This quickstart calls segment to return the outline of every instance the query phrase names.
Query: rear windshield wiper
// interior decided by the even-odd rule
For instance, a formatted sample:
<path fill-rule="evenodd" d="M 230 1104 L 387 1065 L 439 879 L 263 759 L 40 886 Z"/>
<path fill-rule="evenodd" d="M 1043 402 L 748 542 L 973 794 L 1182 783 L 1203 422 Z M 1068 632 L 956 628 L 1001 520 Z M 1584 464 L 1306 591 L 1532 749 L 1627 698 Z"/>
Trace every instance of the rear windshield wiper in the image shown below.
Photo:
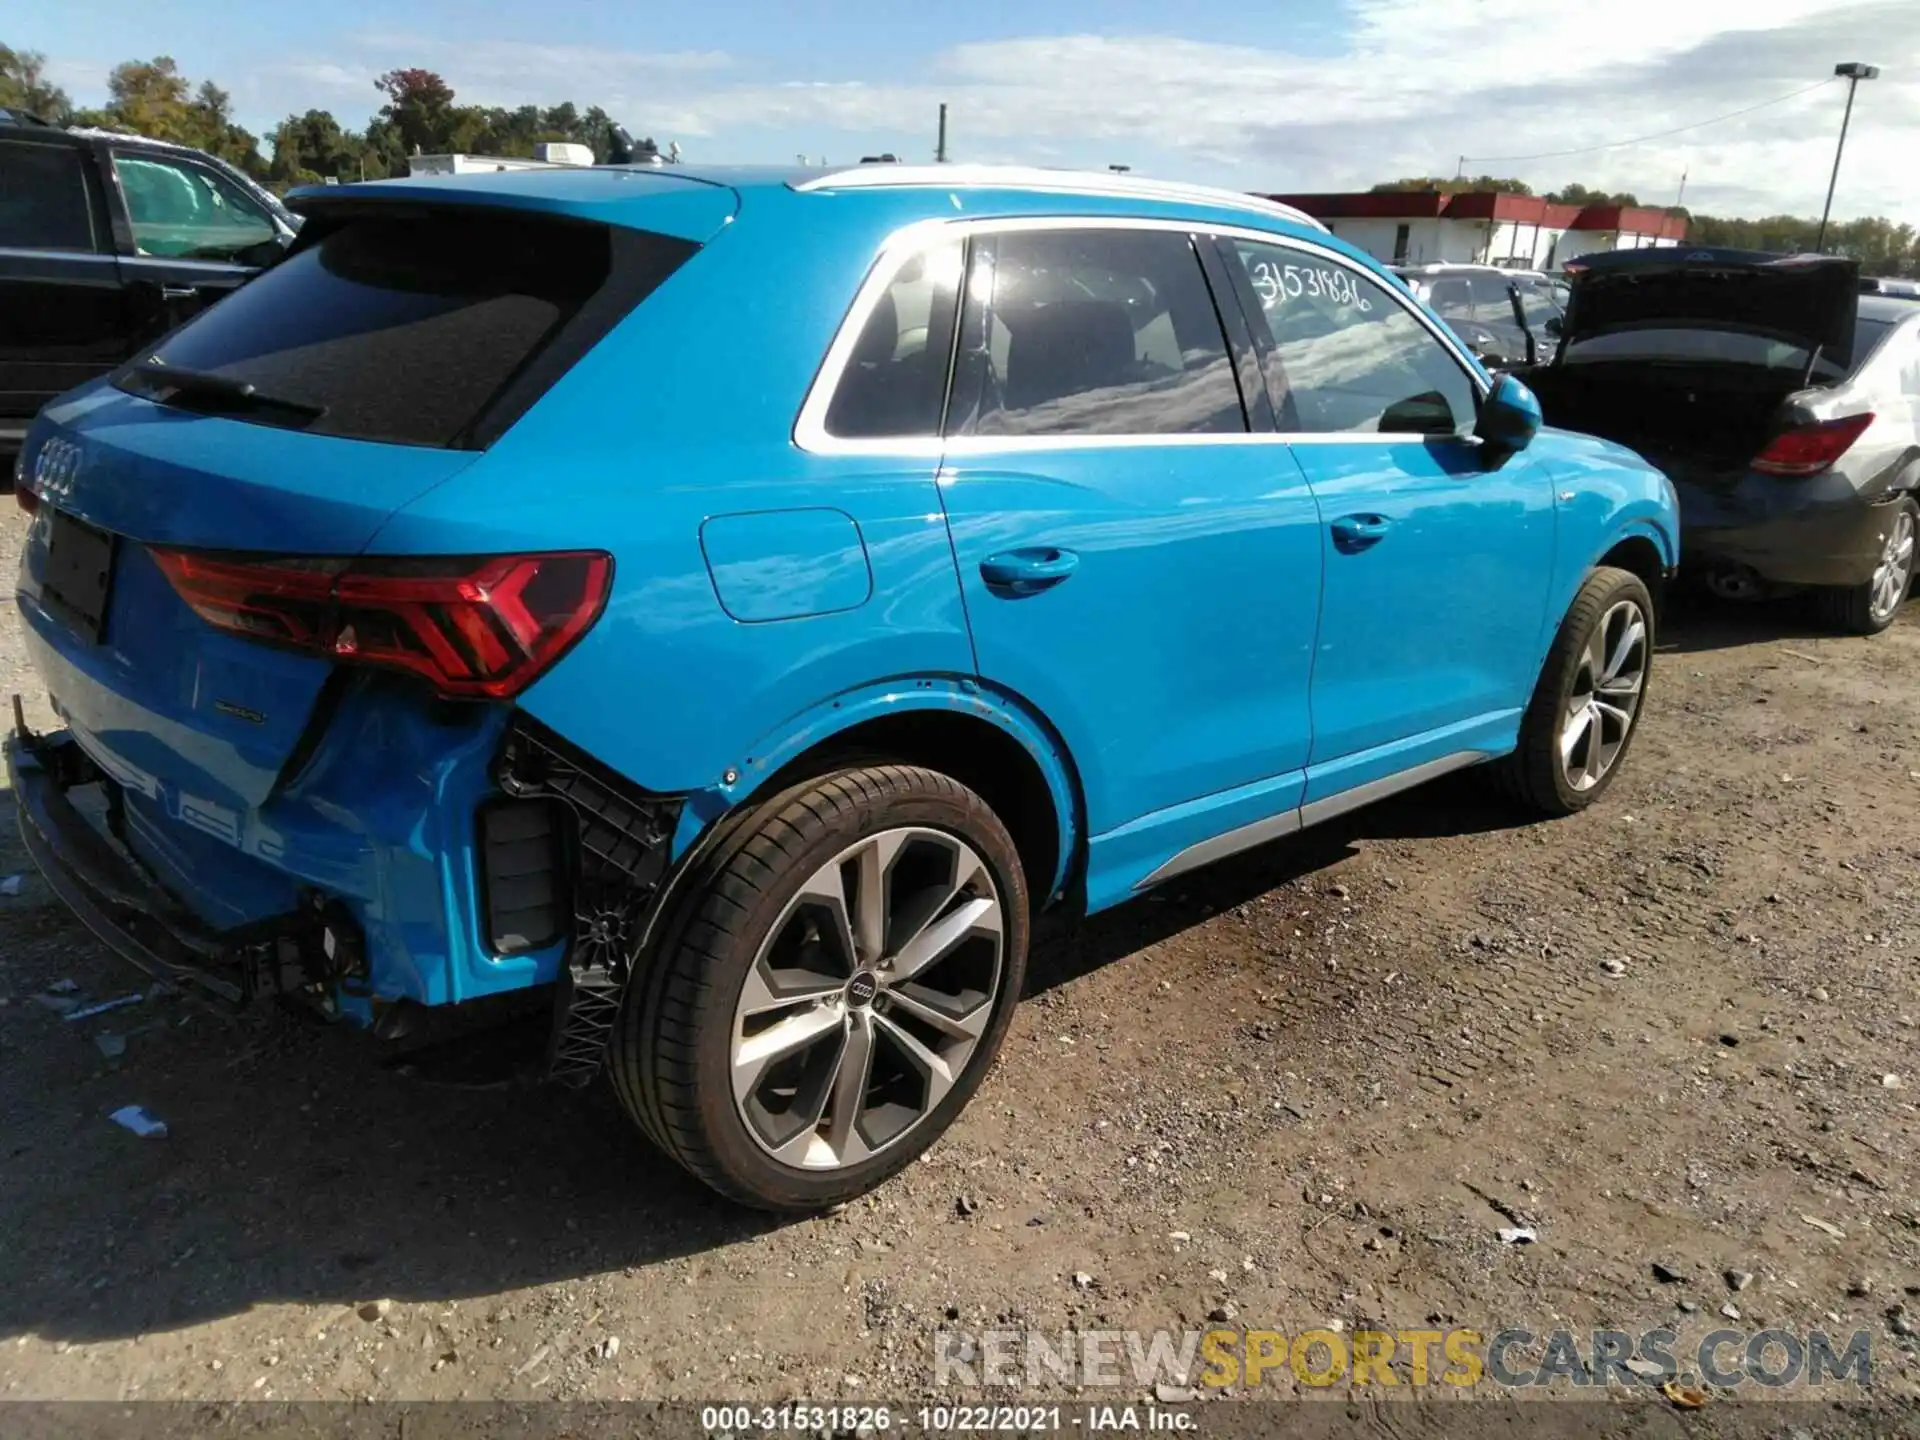
<path fill-rule="evenodd" d="M 137 377 L 149 387 L 163 389 L 196 406 L 229 409 L 272 408 L 315 420 L 325 414 L 327 406 L 264 394 L 252 383 L 213 372 L 177 368 L 157 361 L 149 361 L 129 367 L 128 374 Z"/>

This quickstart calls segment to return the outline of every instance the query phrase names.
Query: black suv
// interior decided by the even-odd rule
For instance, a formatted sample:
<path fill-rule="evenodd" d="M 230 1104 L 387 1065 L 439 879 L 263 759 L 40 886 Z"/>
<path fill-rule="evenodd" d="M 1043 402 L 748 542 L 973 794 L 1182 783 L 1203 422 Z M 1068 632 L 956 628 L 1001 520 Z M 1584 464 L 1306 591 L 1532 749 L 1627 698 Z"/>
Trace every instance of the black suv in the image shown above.
<path fill-rule="evenodd" d="M 133 352 L 232 290 L 281 253 L 299 223 L 273 196 L 226 163 L 189 147 L 100 131 L 58 128 L 20 112 L 0 109 L 0 438 L 1 484 L 34 414 L 48 399 L 127 360 Z"/>

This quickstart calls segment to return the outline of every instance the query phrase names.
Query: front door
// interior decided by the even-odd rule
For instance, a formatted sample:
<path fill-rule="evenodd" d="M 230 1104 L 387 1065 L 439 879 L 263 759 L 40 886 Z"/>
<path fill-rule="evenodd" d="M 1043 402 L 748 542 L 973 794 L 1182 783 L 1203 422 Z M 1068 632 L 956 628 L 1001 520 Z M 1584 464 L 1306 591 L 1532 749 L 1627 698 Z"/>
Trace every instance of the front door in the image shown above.
<path fill-rule="evenodd" d="M 120 261 L 127 295 L 130 347 L 146 346 L 247 281 L 278 249 L 281 231 L 258 200 L 214 168 L 159 151 L 145 152 L 129 147 L 112 150 L 113 179 L 130 225 L 134 253 Z"/>
<path fill-rule="evenodd" d="M 1284 826 L 1299 803 L 1311 739 L 1308 688 L 1323 562 L 1314 497 L 1284 443 L 1252 433 L 1215 298 L 1191 236 L 1179 228 L 1117 227 L 1110 222 L 1035 221 L 991 228 L 973 238 L 942 472 L 942 492 L 982 679 L 1021 696 L 1058 726 L 1080 770 L 1089 828 L 1088 903 L 1095 909 L 1155 880 L 1257 838 L 1247 827 Z"/>
<path fill-rule="evenodd" d="M 1552 479 L 1522 453 L 1494 466 L 1473 437 L 1481 383 L 1412 302 L 1331 251 L 1304 244 L 1222 241 L 1247 278 L 1249 305 L 1269 331 L 1268 377 L 1276 413 L 1326 521 L 1322 537 L 1325 577 L 1311 700 L 1313 739 L 1308 804 L 1375 782 L 1388 783 L 1510 747 L 1542 661 L 1554 538 Z"/>

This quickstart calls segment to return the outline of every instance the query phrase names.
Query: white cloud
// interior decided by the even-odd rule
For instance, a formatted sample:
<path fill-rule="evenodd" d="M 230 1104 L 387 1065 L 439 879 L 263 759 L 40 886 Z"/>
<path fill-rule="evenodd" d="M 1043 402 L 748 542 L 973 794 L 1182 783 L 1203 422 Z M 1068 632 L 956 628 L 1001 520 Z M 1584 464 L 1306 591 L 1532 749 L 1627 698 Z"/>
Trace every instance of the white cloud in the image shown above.
<path fill-rule="evenodd" d="M 1910 154 L 1920 138 L 1920 93 L 1908 77 L 1920 70 L 1920 6 L 1898 0 L 1692 0 L 1662 13 L 1509 0 L 1358 0 L 1352 51 L 1340 56 L 1293 54 L 1282 46 L 1218 45 L 1165 37 L 1063 36 L 962 44 L 935 58 L 928 79 L 895 84 L 745 84 L 692 92 L 664 107 L 677 123 L 662 132 L 720 136 L 739 130 L 925 133 L 935 105 L 948 100 L 963 152 L 1051 144 L 1094 164 L 1131 145 L 1227 183 L 1278 190 L 1339 189 L 1410 173 L 1451 173 L 1460 155 L 1537 155 L 1689 125 L 1818 82 L 1838 59 L 1870 59 L 1887 71 L 1860 93 L 1837 212 L 1914 210 Z M 1517 174 L 1544 188 L 1576 179 L 1671 202 L 1684 170 L 1691 201 L 1749 209 L 1818 209 L 1843 101 L 1837 84 L 1738 119 L 1656 142 L 1552 160 L 1471 163 L 1470 170 Z"/>
<path fill-rule="evenodd" d="M 961 43 L 881 80 L 826 78 L 795 59 L 781 69 L 750 68 L 719 52 L 658 53 L 431 36 L 358 35 L 338 55 L 282 72 L 291 86 L 370 98 L 372 74 L 402 60 L 440 70 L 465 101 L 601 104 L 636 131 L 683 139 L 695 156 L 767 160 L 766 146 L 839 155 L 930 134 L 936 105 L 950 103 L 956 156 L 1095 164 L 1122 158 L 1167 173 L 1268 190 L 1343 189 L 1405 174 L 1452 173 L 1460 155 L 1532 156 L 1690 125 L 1822 80 L 1837 60 L 1866 59 L 1886 72 L 1861 90 L 1835 212 L 1920 215 L 1910 176 L 1920 123 L 1920 57 L 1920 5 L 1910 0 L 1687 0 L 1660 8 L 1567 0 L 1351 0 L 1346 54 L 1332 55 L 1289 49 L 1284 18 L 1235 45 L 1159 36 L 1062 35 Z M 1575 179 L 1670 203 L 1686 171 L 1688 202 L 1699 209 L 1816 211 L 1822 199 L 1843 97 L 1836 83 L 1753 114 L 1668 139 L 1560 159 L 1468 161 L 1470 173 L 1516 174 L 1543 189 Z M 342 101 L 341 119 L 358 123 L 357 107 Z"/>

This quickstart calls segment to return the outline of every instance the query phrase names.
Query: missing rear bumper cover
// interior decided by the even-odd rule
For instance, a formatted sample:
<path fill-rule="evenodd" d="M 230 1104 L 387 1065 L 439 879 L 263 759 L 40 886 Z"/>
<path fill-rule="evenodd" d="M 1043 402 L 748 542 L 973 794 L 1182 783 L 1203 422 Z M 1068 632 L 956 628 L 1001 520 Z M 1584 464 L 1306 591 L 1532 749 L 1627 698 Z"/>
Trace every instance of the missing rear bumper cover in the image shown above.
<path fill-rule="evenodd" d="M 222 932 L 206 925 L 154 880 L 131 851 L 88 821 L 68 793 L 98 784 L 105 796 L 110 826 L 121 800 L 118 788 L 68 736 L 39 737 L 19 723 L 4 744 L 7 769 L 19 809 L 21 833 L 27 850 L 53 890 L 106 945 L 147 974 L 229 1008 L 241 1008 L 265 994 L 309 995 L 366 978 L 367 958 L 361 931 L 343 902 L 309 891 L 295 910 Z"/>
<path fill-rule="evenodd" d="M 585 1086 L 605 1061 L 607 1042 L 645 921 L 662 894 L 684 797 L 648 793 L 524 716 L 517 716 L 502 743 L 494 777 L 508 799 L 494 802 L 482 811 L 481 829 L 487 920 L 498 952 L 504 939 L 531 949 L 530 933 L 545 930 L 548 944 L 564 932 L 568 950 L 557 990 L 549 1073 L 565 1084 Z"/>

